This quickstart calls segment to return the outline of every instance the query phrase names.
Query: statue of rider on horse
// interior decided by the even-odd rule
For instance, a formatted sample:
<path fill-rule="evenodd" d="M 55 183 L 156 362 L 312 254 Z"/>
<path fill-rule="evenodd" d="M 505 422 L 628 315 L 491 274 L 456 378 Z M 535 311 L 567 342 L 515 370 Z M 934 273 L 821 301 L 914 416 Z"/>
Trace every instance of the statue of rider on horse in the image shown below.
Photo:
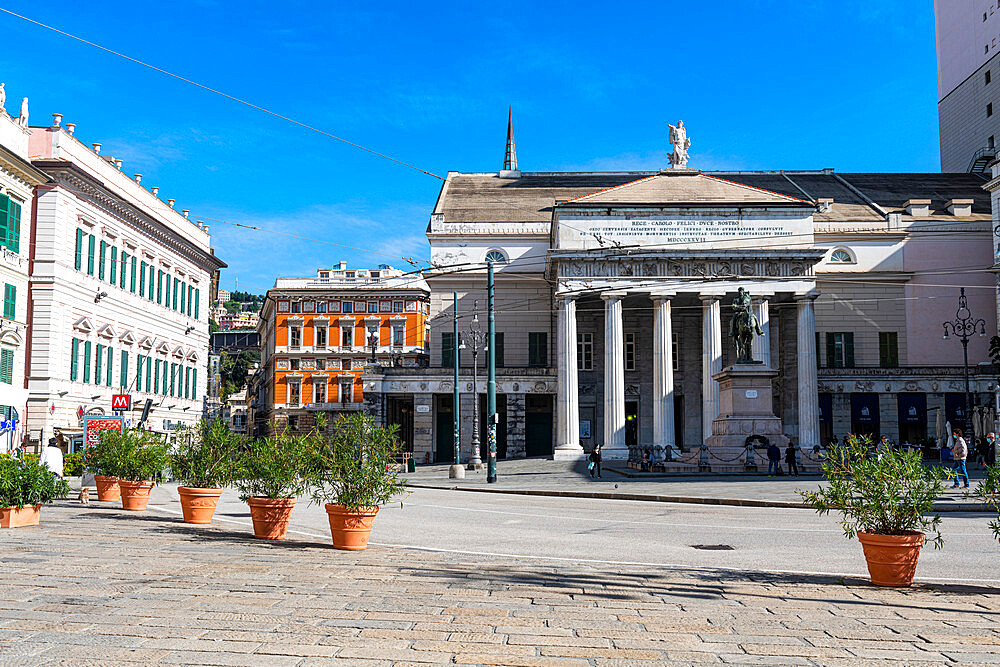
<path fill-rule="evenodd" d="M 739 287 L 737 296 L 733 303 L 734 314 L 730 323 L 729 337 L 734 338 L 737 355 L 736 363 L 755 363 L 752 357 L 752 343 L 754 334 L 759 335 L 764 335 L 757 318 L 753 311 L 753 306 L 750 294 L 743 287 Z"/>

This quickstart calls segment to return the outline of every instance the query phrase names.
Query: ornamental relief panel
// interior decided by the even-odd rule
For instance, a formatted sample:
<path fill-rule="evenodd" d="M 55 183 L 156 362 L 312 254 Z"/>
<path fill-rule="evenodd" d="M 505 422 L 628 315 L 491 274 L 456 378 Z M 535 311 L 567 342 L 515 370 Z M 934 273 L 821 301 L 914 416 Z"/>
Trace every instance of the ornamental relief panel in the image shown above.
<path fill-rule="evenodd" d="M 737 261 L 721 260 L 659 260 L 627 259 L 617 260 L 557 259 L 559 278 L 640 277 L 691 277 L 706 278 L 748 276 L 763 276 L 781 278 L 795 278 L 813 275 L 812 264 L 805 260 L 754 260 L 750 259 Z"/>

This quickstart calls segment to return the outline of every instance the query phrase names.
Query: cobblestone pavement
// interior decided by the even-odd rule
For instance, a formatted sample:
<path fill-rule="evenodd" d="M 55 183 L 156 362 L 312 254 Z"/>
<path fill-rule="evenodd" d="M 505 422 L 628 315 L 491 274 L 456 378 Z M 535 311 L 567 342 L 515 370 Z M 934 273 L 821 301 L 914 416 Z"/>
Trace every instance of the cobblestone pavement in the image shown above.
<path fill-rule="evenodd" d="M 320 540 L 255 541 L 243 527 L 230 524 L 192 527 L 161 513 L 127 513 L 108 504 L 79 505 L 66 501 L 44 508 L 41 527 L 0 531 L 0 665 L 163 663 L 225 665 L 406 664 L 613 665 L 715 663 L 837 665 L 997 664 L 1000 660 L 1000 590 L 942 585 L 900 590 L 877 589 L 860 580 L 733 573 L 712 570 L 635 567 L 627 569 L 436 553 L 375 546 L 361 553 L 337 552 Z"/>

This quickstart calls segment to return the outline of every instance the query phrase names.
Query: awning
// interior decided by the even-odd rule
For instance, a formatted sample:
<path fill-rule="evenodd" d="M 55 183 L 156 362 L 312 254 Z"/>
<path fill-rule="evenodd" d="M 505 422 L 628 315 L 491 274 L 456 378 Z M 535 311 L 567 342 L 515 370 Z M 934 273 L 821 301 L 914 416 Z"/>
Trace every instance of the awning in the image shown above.
<path fill-rule="evenodd" d="M 853 423 L 859 423 L 878 424 L 880 421 L 879 408 L 879 395 L 876 393 L 851 393 L 851 419 Z"/>
<path fill-rule="evenodd" d="M 832 394 L 828 393 L 818 393 L 819 403 L 819 423 L 832 423 Z"/>
<path fill-rule="evenodd" d="M 900 393 L 897 395 L 898 403 L 898 420 L 900 424 L 926 424 L 926 393 Z"/>

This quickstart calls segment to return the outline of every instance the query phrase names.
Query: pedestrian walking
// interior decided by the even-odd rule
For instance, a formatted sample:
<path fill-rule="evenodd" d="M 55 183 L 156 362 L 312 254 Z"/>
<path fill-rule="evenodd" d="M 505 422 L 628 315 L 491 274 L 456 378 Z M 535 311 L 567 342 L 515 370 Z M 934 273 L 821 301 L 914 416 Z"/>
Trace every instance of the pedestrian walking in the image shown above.
<path fill-rule="evenodd" d="M 986 465 L 991 466 L 996 463 L 996 455 L 997 451 L 996 434 L 993 432 L 989 432 L 986 437 L 987 446 L 986 455 Z"/>
<path fill-rule="evenodd" d="M 785 460 L 787 465 L 789 477 L 793 475 L 798 476 L 798 473 L 796 457 L 796 446 L 790 441 L 785 452 Z"/>
<path fill-rule="evenodd" d="M 779 447 L 774 443 L 770 443 L 767 450 L 768 462 L 768 476 L 774 476 L 780 473 L 781 463 L 781 453 Z"/>
<path fill-rule="evenodd" d="M 596 472 L 596 478 L 601 478 L 601 445 L 596 443 L 594 450 L 589 457 L 590 462 L 589 467 L 591 477 L 594 478 Z"/>
<path fill-rule="evenodd" d="M 962 436 L 962 430 L 957 428 L 953 430 L 954 440 L 954 445 L 952 450 L 952 454 L 954 459 L 955 483 L 953 488 L 959 488 L 959 478 L 964 477 L 964 487 L 969 489 L 969 479 L 966 466 L 966 461 L 968 454 L 968 448 L 965 440 Z"/>

